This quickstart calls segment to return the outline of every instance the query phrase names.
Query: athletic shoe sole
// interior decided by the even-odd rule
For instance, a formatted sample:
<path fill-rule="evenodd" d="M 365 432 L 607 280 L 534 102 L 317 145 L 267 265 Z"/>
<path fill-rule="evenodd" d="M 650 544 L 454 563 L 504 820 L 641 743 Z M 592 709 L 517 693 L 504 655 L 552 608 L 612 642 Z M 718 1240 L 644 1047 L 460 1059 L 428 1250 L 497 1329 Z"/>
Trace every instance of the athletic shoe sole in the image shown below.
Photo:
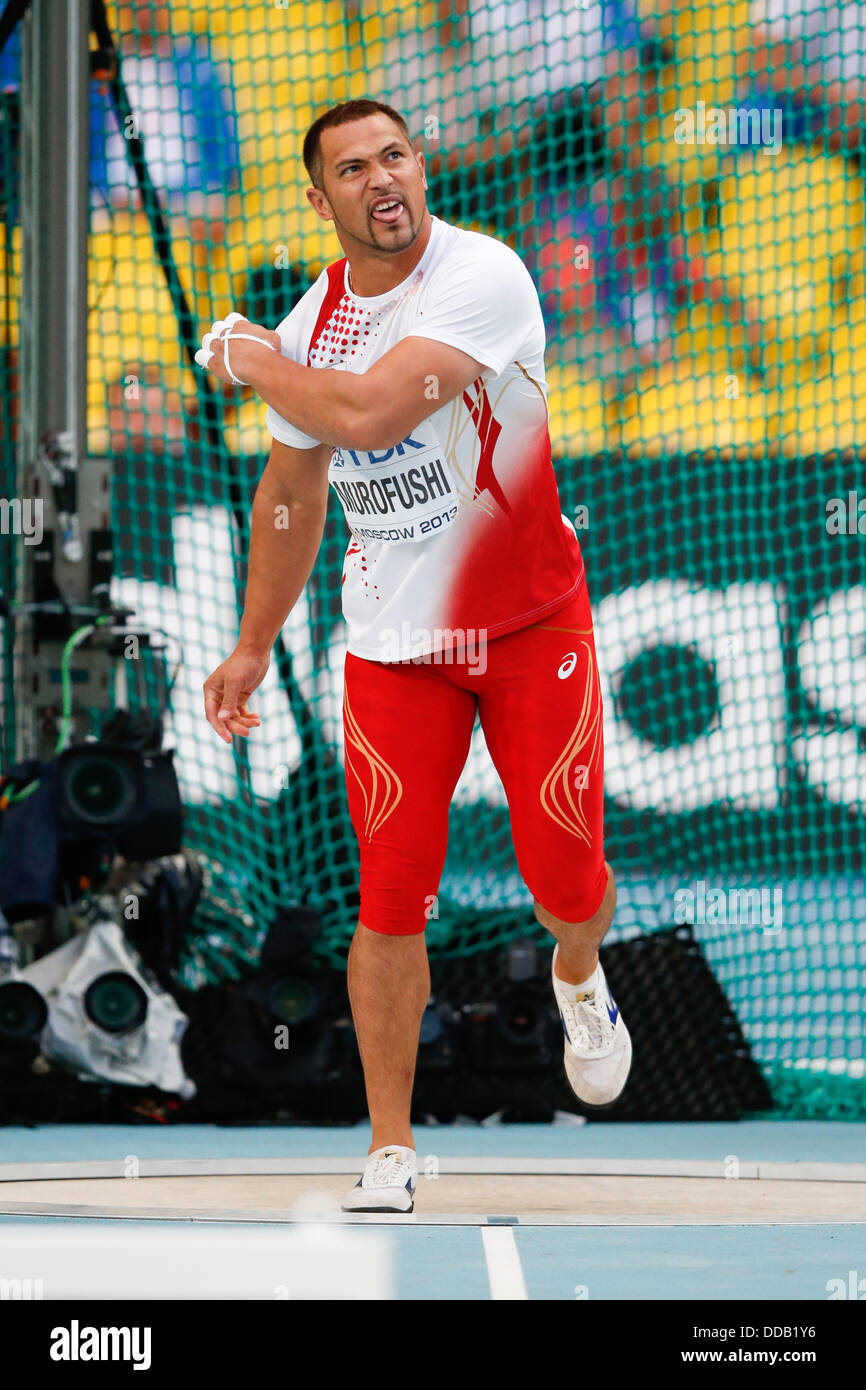
<path fill-rule="evenodd" d="M 633 1054 L 633 1049 L 630 1035 L 626 1029 L 627 1047 L 627 1057 L 628 1061 L 620 1088 L 616 1095 L 609 1101 L 600 1103 L 584 1100 L 577 1091 L 568 1073 L 567 1059 L 570 1053 L 574 1061 L 578 1062 L 585 1059 L 576 1058 L 567 1041 L 564 1045 L 563 1061 L 567 1081 L 575 1097 L 582 1106 L 592 1111 L 602 1111 L 610 1109 L 619 1102 L 627 1084 L 631 1069 Z"/>
<path fill-rule="evenodd" d="M 409 1208 L 401 1208 L 381 1206 L 361 1207 L 357 1207 L 347 1208 L 342 1205 L 341 1209 L 346 1214 L 362 1213 L 409 1214 L 414 1212 L 414 1202 Z"/>

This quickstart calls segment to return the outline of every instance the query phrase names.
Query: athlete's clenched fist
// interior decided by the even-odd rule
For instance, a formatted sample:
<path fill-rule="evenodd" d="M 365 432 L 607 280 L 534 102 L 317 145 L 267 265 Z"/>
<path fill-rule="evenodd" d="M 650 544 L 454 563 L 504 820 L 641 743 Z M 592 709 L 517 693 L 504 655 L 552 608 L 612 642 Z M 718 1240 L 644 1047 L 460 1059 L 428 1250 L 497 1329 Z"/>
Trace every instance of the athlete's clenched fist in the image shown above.
<path fill-rule="evenodd" d="M 237 312 L 232 312 L 224 319 L 213 323 L 210 331 L 203 335 L 201 347 L 195 354 L 195 360 L 200 366 L 213 372 L 220 380 L 236 385 L 249 385 L 242 372 L 233 371 L 233 362 L 236 368 L 255 359 L 249 354 L 258 353 L 262 347 L 281 353 L 281 342 L 278 333 L 261 325 L 253 324 Z M 247 344 L 257 344 L 252 348 L 248 348 Z"/>

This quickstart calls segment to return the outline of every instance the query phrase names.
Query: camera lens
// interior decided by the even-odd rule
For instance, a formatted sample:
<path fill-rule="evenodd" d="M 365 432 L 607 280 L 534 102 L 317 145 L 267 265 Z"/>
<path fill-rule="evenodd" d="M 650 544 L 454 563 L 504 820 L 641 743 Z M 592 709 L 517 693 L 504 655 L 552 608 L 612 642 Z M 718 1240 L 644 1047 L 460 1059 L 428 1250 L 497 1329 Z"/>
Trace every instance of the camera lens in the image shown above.
<path fill-rule="evenodd" d="M 316 992 L 312 984 L 301 977 L 281 977 L 271 985 L 268 996 L 268 1002 L 272 1013 L 284 1023 L 296 1025 L 309 1021 L 318 1011 L 318 1001 Z"/>
<path fill-rule="evenodd" d="M 504 998 L 500 1004 L 499 1021 L 501 1029 L 505 1036 L 511 1044 L 526 1045 L 535 1042 L 542 1022 L 542 1016 L 536 1001 L 520 994 L 513 994 Z"/>
<path fill-rule="evenodd" d="M 48 1010 L 42 995 L 32 986 L 22 981 L 10 981 L 0 985 L 0 1039 L 7 1042 L 19 1042 L 36 1038 L 41 1032 L 47 1020 Z"/>
<path fill-rule="evenodd" d="M 147 995 L 135 978 L 123 971 L 111 971 L 98 977 L 92 981 L 85 993 L 83 1003 L 88 1018 L 98 1027 L 111 1034 L 121 1034 L 132 1030 L 143 1023 L 147 1014 Z"/>
<path fill-rule="evenodd" d="M 135 800 L 135 788 L 132 783 L 126 765 L 101 754 L 84 755 L 70 762 L 64 776 L 64 790 L 69 810 L 87 824 L 98 825 L 108 824 L 126 818 Z"/>

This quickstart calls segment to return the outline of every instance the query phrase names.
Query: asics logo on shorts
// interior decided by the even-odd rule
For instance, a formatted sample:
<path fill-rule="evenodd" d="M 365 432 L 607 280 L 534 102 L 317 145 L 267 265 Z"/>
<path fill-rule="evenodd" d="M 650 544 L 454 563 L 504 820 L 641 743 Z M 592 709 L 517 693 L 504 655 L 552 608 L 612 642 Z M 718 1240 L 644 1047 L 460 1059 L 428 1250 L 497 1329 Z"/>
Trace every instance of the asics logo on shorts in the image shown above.
<path fill-rule="evenodd" d="M 559 679 L 567 679 L 574 671 L 577 661 L 577 656 L 576 652 L 572 651 L 562 660 L 558 669 L 557 674 Z"/>

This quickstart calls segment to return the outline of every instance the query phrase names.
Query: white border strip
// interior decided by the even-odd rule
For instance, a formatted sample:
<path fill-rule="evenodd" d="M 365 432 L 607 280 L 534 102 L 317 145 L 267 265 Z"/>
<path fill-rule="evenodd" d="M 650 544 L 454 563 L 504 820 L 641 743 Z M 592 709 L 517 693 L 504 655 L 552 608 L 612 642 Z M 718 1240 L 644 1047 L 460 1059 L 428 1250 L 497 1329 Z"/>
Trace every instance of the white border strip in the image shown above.
<path fill-rule="evenodd" d="M 866 1217 L 845 1216 L 831 1219 L 824 1216 L 812 1218 L 756 1214 L 751 1218 L 696 1217 L 686 1220 L 680 1215 L 638 1217 L 634 1216 L 557 1214 L 548 1212 L 515 1214 L 444 1214 L 336 1213 L 319 1215 L 316 1221 L 326 1224 L 364 1224 L 444 1226 L 517 1226 L 647 1227 L 736 1226 L 825 1227 L 832 1230 L 841 1226 L 866 1226 Z M 99 1207 L 47 1204 L 32 1202 L 0 1203 L 0 1228 L 4 1216 L 25 1216 L 85 1220 L 171 1222 L 188 1224 L 207 1223 L 249 1223 L 286 1224 L 309 1223 L 310 1217 L 288 1209 L 282 1213 L 273 1209 L 225 1210 L 220 1209 Z"/>
<path fill-rule="evenodd" d="M 491 1297 L 493 1301 L 516 1300 L 528 1300 L 528 1295 L 515 1239 L 513 1225 L 495 1225 L 485 1224 L 481 1231 Z"/>
<path fill-rule="evenodd" d="M 136 1177 L 235 1176 L 300 1176 L 357 1175 L 363 1165 L 362 1157 L 149 1159 L 130 1154 L 115 1160 L 0 1164 L 0 1182 L 101 1178 L 128 1179 L 129 1158 L 136 1158 Z M 562 1159 L 449 1157 L 435 1154 L 439 1175 L 578 1176 L 666 1177 L 681 1178 L 729 1178 L 729 1160 L 663 1160 L 566 1158 Z M 792 1162 L 739 1161 L 737 1169 L 738 1179 L 801 1181 L 866 1182 L 866 1163 Z M 422 1171 L 427 1154 L 418 1153 L 418 1167 Z"/>
<path fill-rule="evenodd" d="M 34 1271 L 38 1272 L 36 1298 L 52 1300 L 271 1300 L 300 1299 L 333 1300 L 391 1300 L 395 1291 L 393 1236 L 382 1230 L 351 1231 L 332 1225 L 326 1231 L 313 1226 L 185 1226 L 180 1238 L 157 1225 L 52 1224 L 44 1223 L 6 1224 L 3 1230 L 3 1299 L 31 1298 Z"/>

